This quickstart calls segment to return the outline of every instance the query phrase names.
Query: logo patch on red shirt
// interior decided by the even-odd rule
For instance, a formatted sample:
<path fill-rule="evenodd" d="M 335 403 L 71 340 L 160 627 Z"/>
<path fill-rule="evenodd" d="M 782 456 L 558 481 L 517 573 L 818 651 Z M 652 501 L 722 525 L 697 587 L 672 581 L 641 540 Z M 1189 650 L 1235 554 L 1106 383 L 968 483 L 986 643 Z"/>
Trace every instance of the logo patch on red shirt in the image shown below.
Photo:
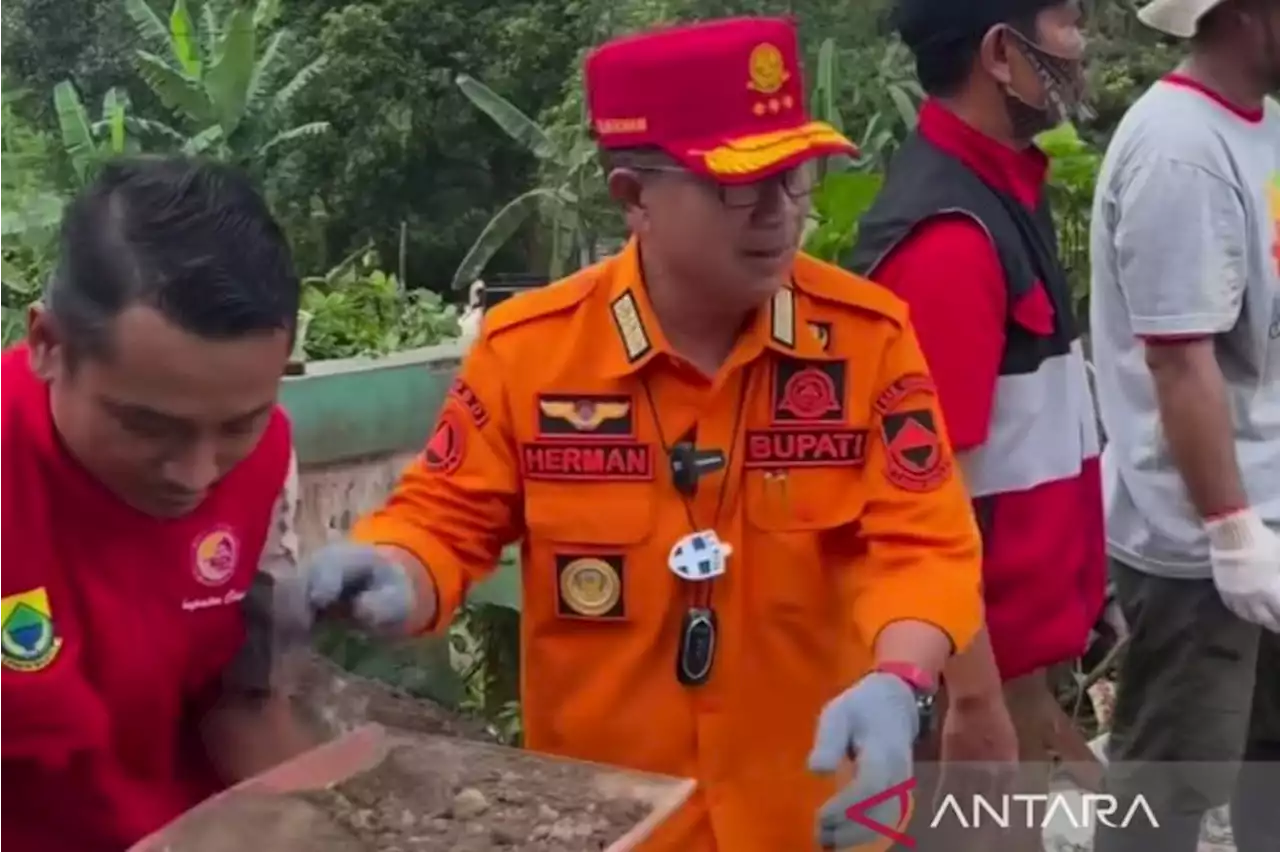
<path fill-rule="evenodd" d="M 215 587 L 223 585 L 233 577 L 237 566 L 240 548 L 238 540 L 231 528 L 224 526 L 218 526 L 197 537 L 192 546 L 193 560 L 193 574 L 198 581 L 206 586 Z"/>

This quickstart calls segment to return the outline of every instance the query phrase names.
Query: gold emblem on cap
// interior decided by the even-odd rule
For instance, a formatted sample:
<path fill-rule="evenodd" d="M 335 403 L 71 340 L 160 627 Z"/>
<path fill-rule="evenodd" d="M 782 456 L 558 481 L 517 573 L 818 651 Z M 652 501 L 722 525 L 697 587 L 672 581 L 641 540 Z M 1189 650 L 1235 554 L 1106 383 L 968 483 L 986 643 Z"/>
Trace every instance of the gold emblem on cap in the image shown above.
<path fill-rule="evenodd" d="M 616 569 L 605 560 L 585 556 L 571 562 L 561 571 L 560 582 L 561 596 L 567 606 L 579 614 L 591 617 L 599 617 L 612 611 L 621 598 L 621 579 Z"/>
<path fill-rule="evenodd" d="M 748 88 L 761 94 L 770 95 L 778 92 L 790 78 L 782 53 L 773 43 L 764 42 L 754 48 L 749 57 L 749 79 Z"/>

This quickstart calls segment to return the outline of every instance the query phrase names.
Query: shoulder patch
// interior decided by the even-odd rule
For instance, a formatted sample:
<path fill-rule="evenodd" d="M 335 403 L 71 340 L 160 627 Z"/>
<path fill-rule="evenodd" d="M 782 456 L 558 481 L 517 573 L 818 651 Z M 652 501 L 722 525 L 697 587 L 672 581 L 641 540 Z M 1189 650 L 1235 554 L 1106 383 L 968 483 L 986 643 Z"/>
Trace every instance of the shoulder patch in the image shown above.
<path fill-rule="evenodd" d="M 801 252 L 796 258 L 793 276 L 796 288 L 815 300 L 842 305 L 866 313 L 873 314 L 901 326 L 906 324 L 908 315 L 906 304 L 886 288 L 870 280 Z"/>
<path fill-rule="evenodd" d="M 599 282 L 607 277 L 608 260 L 545 286 L 514 295 L 485 313 L 481 329 L 481 338 L 492 336 L 546 316 L 550 316 L 572 309 L 585 300 Z"/>

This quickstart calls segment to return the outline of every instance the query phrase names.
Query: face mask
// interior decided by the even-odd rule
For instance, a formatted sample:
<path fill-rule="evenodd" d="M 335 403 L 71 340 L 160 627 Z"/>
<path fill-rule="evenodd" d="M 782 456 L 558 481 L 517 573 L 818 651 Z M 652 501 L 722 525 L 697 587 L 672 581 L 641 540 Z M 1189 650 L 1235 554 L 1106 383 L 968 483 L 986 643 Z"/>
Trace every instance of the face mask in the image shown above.
<path fill-rule="evenodd" d="M 1015 135 L 1019 138 L 1028 139 L 1043 131 L 1067 121 L 1082 122 L 1092 118 L 1094 114 L 1085 101 L 1085 87 L 1084 62 L 1079 59 L 1065 57 L 1049 52 L 1012 27 L 1006 27 L 1019 51 L 1035 71 L 1045 92 L 1045 104 L 1040 106 L 1030 103 L 1010 87 L 1006 88 L 1006 99 Z"/>

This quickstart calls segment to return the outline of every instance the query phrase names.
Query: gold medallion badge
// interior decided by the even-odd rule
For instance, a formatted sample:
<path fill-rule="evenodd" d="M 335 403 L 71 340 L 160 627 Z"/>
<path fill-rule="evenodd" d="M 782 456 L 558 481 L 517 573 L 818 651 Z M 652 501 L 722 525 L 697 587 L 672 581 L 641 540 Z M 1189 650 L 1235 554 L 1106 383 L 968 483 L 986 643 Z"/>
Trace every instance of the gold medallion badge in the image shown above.
<path fill-rule="evenodd" d="M 563 604 L 577 614 L 589 617 L 599 617 L 611 614 L 619 604 L 622 594 L 621 578 L 616 568 L 605 560 L 592 557 L 581 557 L 565 565 L 560 574 L 560 591 Z"/>

